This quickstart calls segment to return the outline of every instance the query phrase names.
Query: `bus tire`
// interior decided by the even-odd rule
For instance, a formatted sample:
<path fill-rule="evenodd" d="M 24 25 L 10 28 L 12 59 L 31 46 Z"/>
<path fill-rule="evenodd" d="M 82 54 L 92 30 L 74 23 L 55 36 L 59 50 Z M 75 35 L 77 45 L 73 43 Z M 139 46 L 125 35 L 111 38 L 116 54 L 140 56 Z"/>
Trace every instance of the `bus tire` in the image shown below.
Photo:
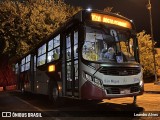
<path fill-rule="evenodd" d="M 133 104 L 135 105 L 137 100 L 137 96 L 133 96 Z"/>

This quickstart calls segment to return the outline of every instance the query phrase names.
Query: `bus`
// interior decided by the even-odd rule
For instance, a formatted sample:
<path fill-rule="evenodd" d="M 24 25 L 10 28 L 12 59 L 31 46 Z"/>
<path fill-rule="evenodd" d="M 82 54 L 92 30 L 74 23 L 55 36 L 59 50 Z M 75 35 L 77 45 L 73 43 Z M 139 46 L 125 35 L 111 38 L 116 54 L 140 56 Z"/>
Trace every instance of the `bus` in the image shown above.
<path fill-rule="evenodd" d="M 144 90 L 143 75 L 142 67 L 139 62 L 139 53 L 138 42 L 136 36 L 136 30 L 134 25 L 132 21 L 118 14 L 112 13 L 108 13 L 103 11 L 95 10 L 81 10 L 61 26 L 51 35 L 44 40 L 15 63 L 15 69 L 17 81 L 17 85 L 19 90 L 26 91 L 38 94 L 42 94 L 47 95 L 51 98 L 55 99 L 59 97 L 68 97 L 80 99 L 91 100 L 97 100 L 117 98 L 126 97 L 133 97 L 133 102 L 136 102 L 136 96 L 142 95 Z"/>

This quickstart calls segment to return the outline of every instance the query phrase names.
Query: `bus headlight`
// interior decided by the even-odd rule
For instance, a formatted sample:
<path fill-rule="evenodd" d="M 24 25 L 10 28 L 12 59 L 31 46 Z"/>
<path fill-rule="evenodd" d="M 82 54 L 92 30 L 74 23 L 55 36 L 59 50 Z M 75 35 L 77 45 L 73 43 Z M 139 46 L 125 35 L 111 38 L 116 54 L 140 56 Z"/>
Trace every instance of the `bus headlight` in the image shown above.
<path fill-rule="evenodd" d="M 99 86 L 103 85 L 102 84 L 101 80 L 95 77 L 94 78 L 90 75 L 84 72 L 84 78 L 90 81 L 95 82 L 93 83 Z"/>
<path fill-rule="evenodd" d="M 92 81 L 92 76 L 86 73 L 84 73 L 84 77 L 88 80 Z"/>
<path fill-rule="evenodd" d="M 143 86 L 143 80 L 141 79 L 139 84 L 142 88 Z"/>
<path fill-rule="evenodd" d="M 96 78 L 94 78 L 94 82 L 98 85 L 101 86 L 101 80 L 100 80 Z"/>
<path fill-rule="evenodd" d="M 143 77 L 143 70 L 141 68 L 141 76 L 139 84 L 141 88 L 142 87 L 144 86 Z"/>

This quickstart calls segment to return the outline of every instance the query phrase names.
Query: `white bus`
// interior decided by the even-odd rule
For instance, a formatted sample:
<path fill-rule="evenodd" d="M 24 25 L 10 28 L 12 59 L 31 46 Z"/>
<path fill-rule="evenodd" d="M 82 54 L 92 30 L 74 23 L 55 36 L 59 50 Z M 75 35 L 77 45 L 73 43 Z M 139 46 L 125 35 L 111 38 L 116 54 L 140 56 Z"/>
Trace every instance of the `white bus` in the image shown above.
<path fill-rule="evenodd" d="M 132 21 L 120 15 L 99 11 L 91 10 L 93 11 L 82 10 L 75 15 L 61 26 L 50 36 L 42 42 L 36 47 L 28 53 L 16 63 L 17 84 L 19 89 L 23 91 L 28 91 L 34 93 L 49 95 L 50 98 L 65 97 L 69 97 L 81 99 L 99 100 L 106 99 L 118 98 L 123 97 L 134 97 L 134 104 L 136 101 L 136 96 L 143 94 L 144 87 L 143 86 L 143 75 L 142 68 L 139 62 L 139 55 L 138 42 L 136 37 L 136 33 L 134 25 Z"/>

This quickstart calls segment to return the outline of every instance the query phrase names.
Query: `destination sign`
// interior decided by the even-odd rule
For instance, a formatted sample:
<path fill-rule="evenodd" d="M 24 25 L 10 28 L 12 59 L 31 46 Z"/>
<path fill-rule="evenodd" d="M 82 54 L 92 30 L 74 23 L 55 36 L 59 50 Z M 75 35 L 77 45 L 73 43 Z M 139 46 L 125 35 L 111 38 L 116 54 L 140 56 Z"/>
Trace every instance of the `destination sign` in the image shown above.
<path fill-rule="evenodd" d="M 132 26 L 130 22 L 126 20 L 112 16 L 108 15 L 101 14 L 95 13 L 91 13 L 91 17 L 92 21 L 94 21 L 106 23 L 116 25 L 127 28 L 132 29 Z"/>

